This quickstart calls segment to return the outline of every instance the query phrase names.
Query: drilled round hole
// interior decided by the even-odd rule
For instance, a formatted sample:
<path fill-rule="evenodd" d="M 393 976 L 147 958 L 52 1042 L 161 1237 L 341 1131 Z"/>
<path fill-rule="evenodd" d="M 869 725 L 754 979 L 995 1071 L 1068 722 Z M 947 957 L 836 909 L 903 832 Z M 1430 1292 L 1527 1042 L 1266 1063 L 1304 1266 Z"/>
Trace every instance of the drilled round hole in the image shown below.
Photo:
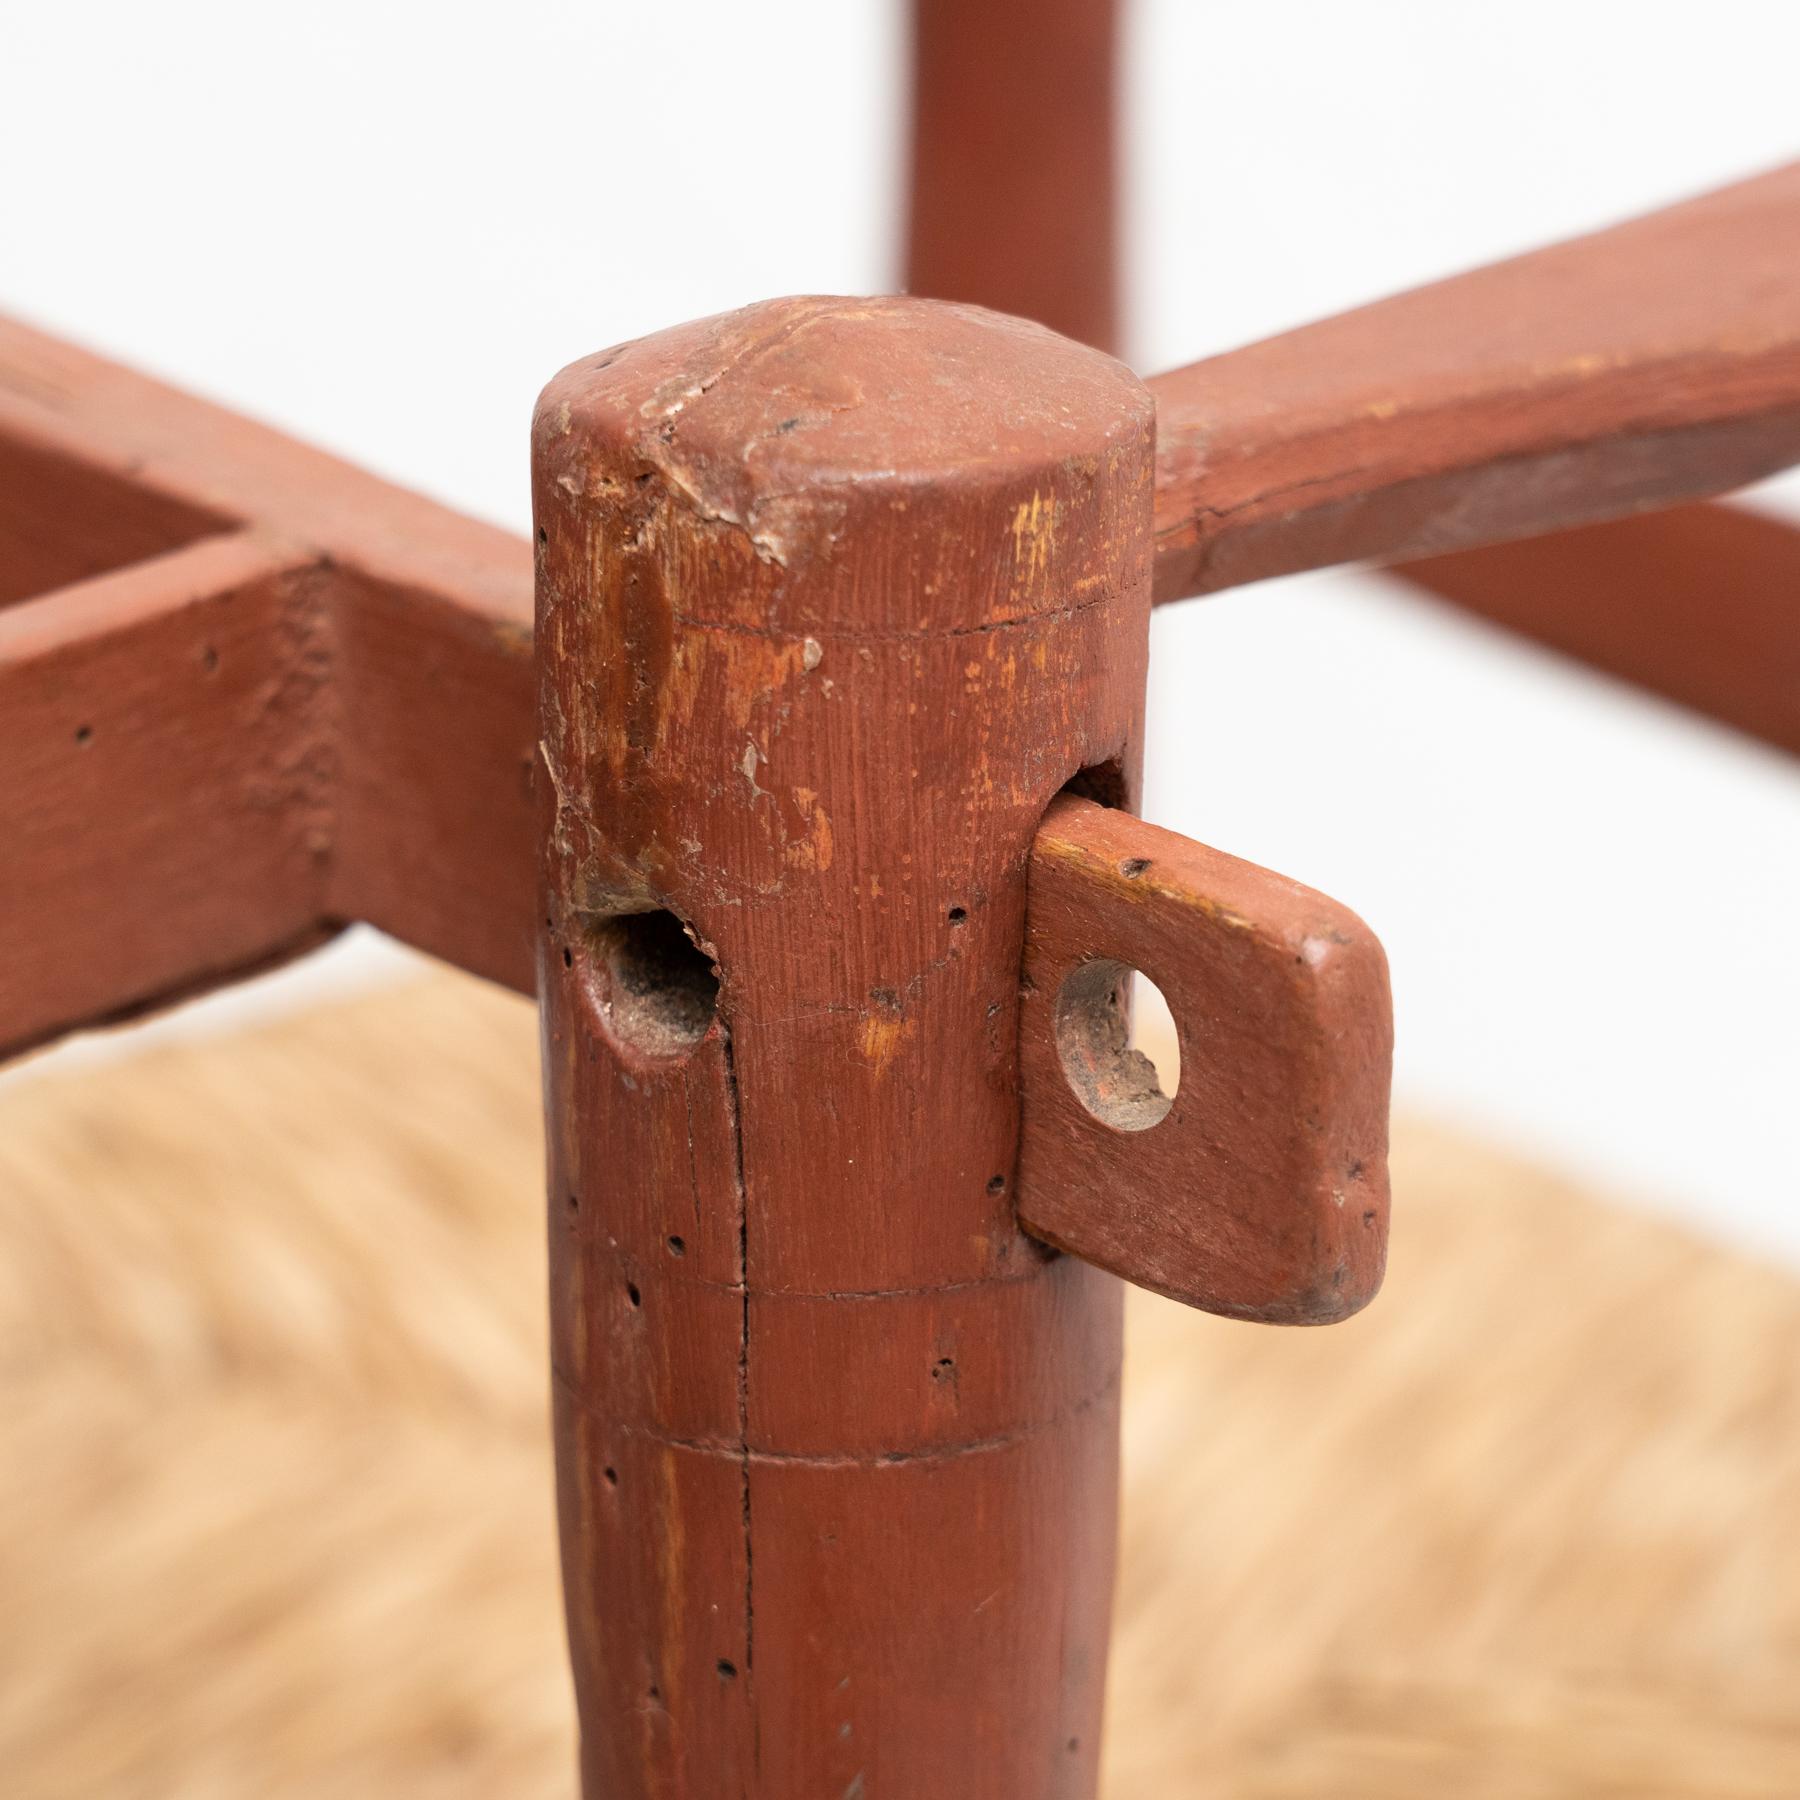
<path fill-rule="evenodd" d="M 1132 968 L 1114 959 L 1095 959 L 1077 966 L 1064 981 L 1055 1008 L 1055 1034 L 1061 1065 L 1073 1091 L 1090 1113 L 1115 1129 L 1131 1131 L 1151 1128 L 1169 1114 L 1179 1071 L 1172 1068 L 1169 1092 L 1163 1089 L 1156 1063 L 1132 1040 Z M 1147 977 L 1139 977 L 1142 988 L 1161 997 Z"/>
<path fill-rule="evenodd" d="M 689 1049 L 704 1037 L 716 1014 L 719 979 L 707 956 L 699 950 L 676 915 L 666 910 L 618 916 L 601 922 L 589 932 L 586 946 L 590 980 L 600 1010 L 615 1038 L 649 1056 L 674 1056 Z"/>
<path fill-rule="evenodd" d="M 1161 1090 L 1172 1098 L 1180 1092 L 1180 1053 L 1178 1032 L 1172 1012 L 1160 988 L 1141 972 L 1133 976 L 1130 1021 L 1130 1043 L 1145 1055 L 1155 1068 Z"/>

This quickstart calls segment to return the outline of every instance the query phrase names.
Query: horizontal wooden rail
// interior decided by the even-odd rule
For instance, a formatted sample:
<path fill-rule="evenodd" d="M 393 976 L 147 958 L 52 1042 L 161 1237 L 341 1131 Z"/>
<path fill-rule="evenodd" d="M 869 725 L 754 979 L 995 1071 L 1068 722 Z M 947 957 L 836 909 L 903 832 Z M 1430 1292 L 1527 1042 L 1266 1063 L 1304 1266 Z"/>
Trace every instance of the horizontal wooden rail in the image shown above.
<path fill-rule="evenodd" d="M 1164 602 L 1322 565 L 1414 558 L 1559 529 L 1725 492 L 1800 459 L 1800 168 L 1798 164 L 1611 229 L 1460 276 L 1151 379 L 1159 414 L 1156 598 Z"/>
<path fill-rule="evenodd" d="M 393 486 L 276 432 L 9 321 L 0 320 L 0 475 L 19 479 L 0 493 L 0 818 L 10 862 L 0 886 L 0 937 L 19 948 L 0 970 L 0 1054 L 182 997 L 310 947 L 348 921 L 368 920 L 413 945 L 530 992 L 535 880 L 530 548 L 522 540 Z"/>
<path fill-rule="evenodd" d="M 261 968 L 328 936 L 323 901 L 331 747 L 316 657 L 315 567 L 305 553 L 238 532 L 0 611 L 0 840 L 5 846 L 0 905 L 0 1051 L 17 1051 L 75 1027 L 160 1004 Z"/>

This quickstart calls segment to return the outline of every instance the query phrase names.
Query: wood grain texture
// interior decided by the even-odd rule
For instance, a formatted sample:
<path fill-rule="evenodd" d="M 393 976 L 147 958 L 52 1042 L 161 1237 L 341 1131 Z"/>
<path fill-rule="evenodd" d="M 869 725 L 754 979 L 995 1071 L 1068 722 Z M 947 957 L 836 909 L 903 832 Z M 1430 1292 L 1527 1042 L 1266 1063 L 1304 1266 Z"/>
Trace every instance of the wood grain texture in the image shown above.
<path fill-rule="evenodd" d="M 216 538 L 0 612 L 0 943 L 0 1053 L 14 1053 L 78 1025 L 120 1016 L 238 977 L 328 936 L 323 897 L 332 750 L 314 593 L 316 574 L 306 553 L 240 535 Z"/>
<path fill-rule="evenodd" d="M 1032 851 L 1021 1036 L 1024 1115 L 1019 1171 L 1019 1217 L 1032 1234 L 1140 1285 L 1212 1312 L 1271 1323 L 1323 1324 L 1354 1314 L 1376 1294 L 1385 1265 L 1388 1206 L 1387 1143 L 1392 1027 L 1385 957 L 1373 933 L 1349 910 L 1297 883 L 1082 799 L 1065 795 L 1050 809 Z M 1169 1001 L 1181 1043 L 1180 1084 L 1171 1104 L 1158 1090 L 1154 1068 L 1127 1044 L 1128 973 L 1146 973 Z"/>
<path fill-rule="evenodd" d="M 1387 573 L 1467 611 L 1794 754 L 1800 754 L 1800 529 L 1786 521 L 1737 506 L 1703 504 L 1398 566 Z"/>
<path fill-rule="evenodd" d="M 1540 533 L 1723 492 L 1800 460 L 1800 163 L 1577 240 L 1435 284 L 1152 379 L 1158 414 L 1156 599 L 1163 602 L 1331 563 L 1402 560 Z"/>
<path fill-rule="evenodd" d="M 1091 1795 L 1095 1779 L 1113 1544 L 1120 1288 L 1108 1275 L 1038 1250 L 1015 1224 L 1018 991 L 1030 843 L 1050 798 L 1083 768 L 1109 764 L 1123 793 L 1135 784 L 1148 611 L 1151 419 L 1142 386 L 1109 359 L 997 314 L 922 302 L 796 300 L 704 321 L 573 364 L 539 402 L 535 453 L 549 869 L 540 969 L 548 1108 L 559 1483 L 567 1600 L 588 1794 L 898 1794 L 918 1800 Z M 680 916 L 699 951 L 665 921 L 662 966 L 632 956 L 654 930 L 654 908 Z"/>
<path fill-rule="evenodd" d="M 913 90 L 905 283 L 912 294 L 979 304 L 1038 321 L 1085 343 L 1112 350 L 1118 336 L 1116 88 L 1119 0 L 912 0 Z"/>

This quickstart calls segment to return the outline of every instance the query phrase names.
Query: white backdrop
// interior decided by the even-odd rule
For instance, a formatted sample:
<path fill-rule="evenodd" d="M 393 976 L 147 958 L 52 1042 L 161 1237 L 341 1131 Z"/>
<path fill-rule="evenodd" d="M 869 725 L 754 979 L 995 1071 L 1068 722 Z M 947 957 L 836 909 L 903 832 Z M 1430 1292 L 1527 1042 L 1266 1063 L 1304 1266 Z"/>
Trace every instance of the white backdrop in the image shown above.
<path fill-rule="evenodd" d="M 538 385 L 564 361 L 622 338 L 774 293 L 892 286 L 904 34 L 895 0 L 473 5 L 325 1 L 300 10 L 218 3 L 0 0 L 0 306 L 272 421 L 476 513 L 525 528 L 527 416 Z M 1155 629 L 1147 810 L 1160 821 L 1319 885 L 1361 910 L 1387 941 L 1395 975 L 1400 1102 L 1432 1108 L 1800 1263 L 1800 775 L 1771 755 L 1352 573 L 1279 582 L 1160 614 Z M 1799 153 L 1800 9 L 1783 0 L 1610 0 L 1451 8 L 1436 0 L 1300 4 L 1139 0 L 1129 53 L 1132 361 L 1158 368 L 1640 209 Z M 250 994 L 188 1009 L 183 1030 L 383 974 L 400 960 L 364 936 Z M 1800 487 L 1788 480 L 1758 498 L 1800 516 Z"/>

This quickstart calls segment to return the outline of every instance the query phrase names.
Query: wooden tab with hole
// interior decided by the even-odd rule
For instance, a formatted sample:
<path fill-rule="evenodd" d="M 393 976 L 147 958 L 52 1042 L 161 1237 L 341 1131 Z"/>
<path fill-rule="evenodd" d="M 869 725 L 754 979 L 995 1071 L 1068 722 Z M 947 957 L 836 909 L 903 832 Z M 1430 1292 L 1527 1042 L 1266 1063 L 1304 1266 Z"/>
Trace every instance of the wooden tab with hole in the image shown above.
<path fill-rule="evenodd" d="M 1388 1207 L 1387 1117 L 1393 1027 L 1385 958 L 1378 940 L 1351 911 L 1300 884 L 1087 800 L 1064 796 L 1051 807 L 1034 843 L 1030 869 L 1021 1048 L 1023 1101 L 1018 1203 L 1020 1222 L 1036 1237 L 1128 1280 L 1211 1312 L 1272 1323 L 1319 1324 L 1347 1317 L 1374 1297 L 1384 1270 Z M 1162 1093 L 1153 1066 L 1128 1041 L 1129 975 L 1136 969 L 1158 984 L 1175 1018 L 1182 1063 L 1176 1094 Z"/>

